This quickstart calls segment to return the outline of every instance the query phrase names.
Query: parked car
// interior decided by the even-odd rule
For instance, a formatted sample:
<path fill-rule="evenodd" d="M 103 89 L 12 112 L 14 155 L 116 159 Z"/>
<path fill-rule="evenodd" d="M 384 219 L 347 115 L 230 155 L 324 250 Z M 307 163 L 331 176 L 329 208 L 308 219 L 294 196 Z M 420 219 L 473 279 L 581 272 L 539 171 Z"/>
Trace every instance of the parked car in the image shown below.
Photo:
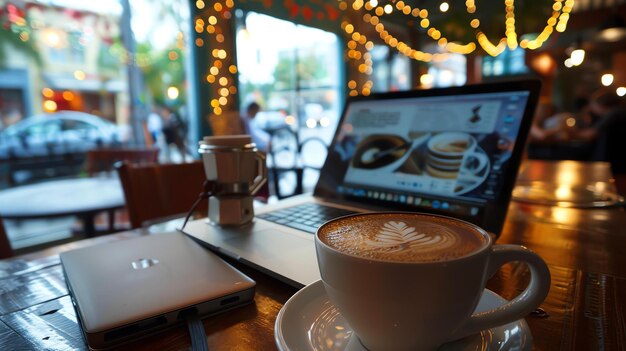
<path fill-rule="evenodd" d="M 116 125 L 97 116 L 81 112 L 71 111 L 62 111 L 54 113 L 36 115 L 27 118 L 0 131 L 0 159 L 23 158 L 40 156 L 84 153 L 93 148 L 112 145 L 119 143 L 119 132 Z"/>

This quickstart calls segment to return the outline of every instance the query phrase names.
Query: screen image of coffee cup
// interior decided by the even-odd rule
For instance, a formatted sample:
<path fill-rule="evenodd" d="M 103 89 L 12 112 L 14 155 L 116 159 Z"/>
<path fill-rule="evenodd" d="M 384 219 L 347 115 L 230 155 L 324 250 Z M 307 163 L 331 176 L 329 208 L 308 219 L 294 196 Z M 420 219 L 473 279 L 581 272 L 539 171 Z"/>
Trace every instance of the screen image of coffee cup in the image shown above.
<path fill-rule="evenodd" d="M 473 136 L 467 133 L 451 132 L 444 132 L 436 135 L 429 139 L 427 146 L 427 170 L 430 175 L 440 178 L 456 178 L 460 170 L 464 170 L 475 174 L 484 169 L 488 162 L 486 155 L 476 152 L 477 146 L 477 141 Z M 468 160 L 476 160 L 469 163 Z M 472 165 L 471 169 L 466 165 Z"/>
<path fill-rule="evenodd" d="M 491 328 L 516 321 L 537 308 L 547 295 L 550 285 L 550 274 L 544 261 L 529 249 L 515 245 L 494 245 L 490 236 L 482 229 L 467 222 L 443 216 L 404 212 L 376 212 L 343 217 L 327 222 L 318 229 L 315 239 L 316 250 L 321 277 L 328 297 L 348 323 L 364 347 L 371 351 L 386 350 L 434 350 L 443 344 Z M 530 270 L 530 282 L 524 291 L 507 304 L 495 310 L 473 315 L 489 278 L 504 264 L 513 261 L 524 261 Z"/>

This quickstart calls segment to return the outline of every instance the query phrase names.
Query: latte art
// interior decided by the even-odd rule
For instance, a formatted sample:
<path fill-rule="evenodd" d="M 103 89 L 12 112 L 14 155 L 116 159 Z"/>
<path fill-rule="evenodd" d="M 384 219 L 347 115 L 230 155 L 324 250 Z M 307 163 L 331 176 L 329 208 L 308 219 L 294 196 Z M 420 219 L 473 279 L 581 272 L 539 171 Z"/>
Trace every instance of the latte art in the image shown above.
<path fill-rule="evenodd" d="M 373 250 L 381 249 L 387 252 L 394 252 L 416 250 L 427 250 L 431 249 L 440 250 L 445 248 L 454 246 L 458 237 L 448 232 L 440 231 L 435 234 L 424 232 L 418 233 L 414 227 L 410 227 L 404 222 L 389 221 L 385 223 L 378 234 L 372 239 L 368 239 L 363 242 L 363 246 L 370 246 Z"/>
<path fill-rule="evenodd" d="M 342 252 L 352 255 L 381 260 L 408 262 L 427 262 L 448 260 L 465 256 L 476 251 L 486 245 L 487 240 L 470 225 L 449 220 L 444 217 L 402 213 L 382 213 L 378 214 L 359 215 L 336 220 L 321 227 L 319 233 L 320 240 L 330 246 Z"/>

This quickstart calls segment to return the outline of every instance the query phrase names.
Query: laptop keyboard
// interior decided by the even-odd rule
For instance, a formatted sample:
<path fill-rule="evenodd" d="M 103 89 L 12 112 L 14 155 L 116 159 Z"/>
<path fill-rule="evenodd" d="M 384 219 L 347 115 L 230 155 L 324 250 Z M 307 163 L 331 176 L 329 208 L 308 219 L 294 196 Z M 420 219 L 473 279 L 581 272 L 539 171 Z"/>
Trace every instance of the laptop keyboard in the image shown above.
<path fill-rule="evenodd" d="M 356 213 L 353 211 L 326 206 L 314 203 L 309 203 L 286 208 L 258 215 L 256 217 L 279 224 L 311 233 L 315 233 L 322 224 L 334 218 Z"/>

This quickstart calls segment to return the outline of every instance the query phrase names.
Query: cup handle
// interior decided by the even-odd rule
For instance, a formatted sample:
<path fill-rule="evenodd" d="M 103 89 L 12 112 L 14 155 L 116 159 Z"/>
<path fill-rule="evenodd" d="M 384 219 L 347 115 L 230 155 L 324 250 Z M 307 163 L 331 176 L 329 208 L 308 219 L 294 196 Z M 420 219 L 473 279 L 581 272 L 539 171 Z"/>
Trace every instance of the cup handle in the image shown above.
<path fill-rule="evenodd" d="M 253 196 L 267 180 L 267 174 L 266 157 L 262 152 L 257 151 L 255 156 L 257 161 L 257 174 L 255 178 L 250 185 L 250 192 Z"/>
<path fill-rule="evenodd" d="M 529 284 L 523 292 L 509 302 L 495 309 L 483 312 L 477 313 L 471 316 L 466 323 L 457 334 L 457 338 L 461 338 L 494 327 L 503 325 L 517 320 L 523 318 L 540 305 L 546 297 L 549 291 L 551 279 L 549 270 L 546 264 L 537 254 L 523 246 L 513 245 L 494 245 L 487 271 L 487 277 L 491 277 L 503 265 L 508 262 L 515 261 L 522 261 L 527 263 L 530 270 L 531 276 Z"/>

